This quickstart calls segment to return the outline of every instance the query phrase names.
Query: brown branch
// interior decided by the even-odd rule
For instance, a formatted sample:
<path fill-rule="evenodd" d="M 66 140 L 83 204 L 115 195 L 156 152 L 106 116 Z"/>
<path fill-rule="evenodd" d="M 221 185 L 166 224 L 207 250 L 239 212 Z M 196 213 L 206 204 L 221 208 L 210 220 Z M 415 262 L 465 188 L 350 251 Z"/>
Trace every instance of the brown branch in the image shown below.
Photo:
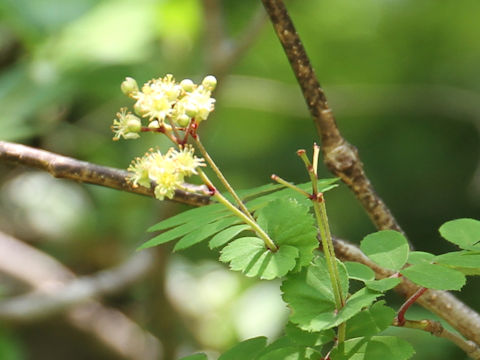
<path fill-rule="evenodd" d="M 363 165 L 359 157 L 357 149 L 343 138 L 336 124 L 332 110 L 329 108 L 325 94 L 319 83 L 303 46 L 282 0 L 261 0 L 270 18 L 276 33 L 283 47 L 300 86 L 319 135 L 321 139 L 324 162 L 332 173 L 342 179 L 355 194 L 378 229 L 391 229 L 402 231 L 392 214 L 380 197 L 375 192 L 363 169 Z"/>
<path fill-rule="evenodd" d="M 157 360 L 162 358 L 161 343 L 150 333 L 144 330 L 118 310 L 107 307 L 94 300 L 89 300 L 80 304 L 73 305 L 66 310 L 66 318 L 71 325 L 89 334 L 123 359 L 140 360 Z M 54 295 L 57 291 L 61 291 L 68 284 L 75 283 L 75 275 L 68 269 L 52 257 L 12 237 L 0 232 L 0 272 L 5 274 L 26 285 L 39 293 Z M 15 317 L 7 316 L 1 320 L 27 320 L 18 312 Z M 101 280 L 96 285 L 100 283 L 103 290 L 113 290 Z M 142 271 L 137 271 L 140 264 L 135 260 L 136 275 L 141 275 Z M 117 279 L 115 285 L 122 285 L 122 279 Z M 151 263 L 155 263 L 152 258 Z"/>
<path fill-rule="evenodd" d="M 444 328 L 440 322 L 431 320 L 405 320 L 404 324 L 400 325 L 395 323 L 392 325 L 412 329 L 416 329 L 428 332 L 437 337 L 443 338 L 448 340 L 454 343 L 460 348 L 471 358 L 476 360 L 480 360 L 480 349 L 475 343 L 471 341 L 467 341 L 462 337 L 457 334 L 450 331 Z"/>
<path fill-rule="evenodd" d="M 0 141 L 0 161 L 37 168 L 46 171 L 56 178 L 63 178 L 85 183 L 98 185 L 138 194 L 154 197 L 153 186 L 149 188 L 141 186 L 136 187 L 126 180 L 128 172 L 124 170 L 102 166 L 82 161 L 23 145 L 2 141 Z M 188 193 L 177 189 L 173 201 L 196 206 L 205 205 L 210 201 L 209 196 L 204 196 Z"/>

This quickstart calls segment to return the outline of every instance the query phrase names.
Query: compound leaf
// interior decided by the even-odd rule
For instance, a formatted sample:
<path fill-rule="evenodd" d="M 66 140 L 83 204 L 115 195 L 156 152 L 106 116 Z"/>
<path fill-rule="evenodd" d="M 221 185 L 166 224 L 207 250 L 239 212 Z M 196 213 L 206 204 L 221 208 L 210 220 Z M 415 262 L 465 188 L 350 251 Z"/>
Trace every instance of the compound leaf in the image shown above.
<path fill-rule="evenodd" d="M 410 266 L 400 271 L 400 273 L 416 284 L 428 288 L 440 290 L 460 290 L 464 285 L 466 280 L 464 274 L 453 269 L 439 265 L 424 263 Z"/>
<path fill-rule="evenodd" d="M 393 336 L 375 336 L 373 337 L 363 337 L 351 339 L 346 341 L 332 351 L 331 356 L 332 360 L 406 360 L 411 358 L 415 352 L 410 344 L 404 340 Z"/>
<path fill-rule="evenodd" d="M 480 250 L 480 221 L 475 219 L 465 218 L 445 222 L 439 229 L 439 231 L 442 237 L 464 249 L 476 250 Z"/>
<path fill-rule="evenodd" d="M 262 279 L 268 280 L 283 276 L 293 269 L 296 263 L 296 259 L 298 256 L 298 250 L 294 247 L 286 245 L 281 246 L 275 253 L 266 248 L 262 239 L 254 237 L 244 237 L 233 241 L 223 248 L 221 252 L 220 261 L 230 263 L 231 270 L 242 271 L 247 276 L 252 277 L 256 276 Z"/>
<path fill-rule="evenodd" d="M 349 320 L 347 322 L 347 338 L 352 338 L 364 336 L 371 336 L 376 335 L 390 326 L 395 316 L 395 311 L 391 308 L 383 304 L 386 303 L 382 300 L 374 304 L 368 309 L 362 311 Z"/>
<path fill-rule="evenodd" d="M 209 246 L 211 249 L 223 246 L 224 245 L 231 240 L 237 235 L 243 231 L 251 229 L 249 225 L 243 224 L 239 225 L 238 225 L 230 227 L 221 231 L 214 236 L 212 238 L 209 242 Z"/>
<path fill-rule="evenodd" d="M 261 209 L 257 213 L 257 222 L 270 236 L 280 249 L 286 245 L 291 245 L 298 249 L 299 255 L 296 266 L 294 270 L 298 270 L 302 267 L 309 264 L 313 257 L 313 252 L 318 246 L 317 231 L 314 225 L 314 220 L 309 212 L 310 204 L 306 205 L 292 199 L 277 199 Z"/>
<path fill-rule="evenodd" d="M 383 230 L 378 232 L 367 235 L 362 241 L 360 247 L 363 252 L 373 261 L 377 264 L 383 267 L 392 270 L 397 271 L 407 262 L 409 250 L 408 242 L 402 234 L 393 230 Z"/>
<path fill-rule="evenodd" d="M 236 345 L 232 348 L 227 351 L 218 358 L 218 360 L 235 360 L 256 359 L 258 355 L 265 349 L 267 341 L 267 337 L 256 337 L 241 342 Z"/>
<path fill-rule="evenodd" d="M 440 255 L 435 257 L 434 261 L 439 264 L 444 265 L 450 268 L 460 271 L 466 275 L 480 275 L 480 252 L 464 251 L 459 251 L 457 252 L 452 252 Z"/>

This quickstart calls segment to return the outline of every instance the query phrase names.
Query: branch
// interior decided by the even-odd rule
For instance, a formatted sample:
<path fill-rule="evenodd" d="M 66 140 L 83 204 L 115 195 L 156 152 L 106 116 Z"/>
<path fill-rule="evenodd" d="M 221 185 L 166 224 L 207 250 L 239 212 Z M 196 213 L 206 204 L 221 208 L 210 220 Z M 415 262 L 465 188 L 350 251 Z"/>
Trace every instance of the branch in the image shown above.
<path fill-rule="evenodd" d="M 0 318 L 4 320 L 16 322 L 27 322 L 36 320 L 50 316 L 63 311 L 73 306 L 96 297 L 100 297 L 114 293 L 137 281 L 148 273 L 152 268 L 155 260 L 152 252 L 145 251 L 136 254 L 122 264 L 115 268 L 109 270 L 105 270 L 91 276 L 87 276 L 72 280 L 47 291 L 34 291 L 28 294 L 5 300 L 0 302 Z M 15 264 L 20 264 L 25 261 L 23 252 L 15 255 L 20 261 L 16 261 Z M 51 283 L 52 279 L 46 279 L 46 281 Z M 29 272 L 32 272 L 30 265 Z"/>
<path fill-rule="evenodd" d="M 2 141 L 0 141 L 0 161 L 37 168 L 46 171 L 56 178 L 63 178 L 85 183 L 94 184 L 138 194 L 154 197 L 154 185 L 150 188 L 140 186 L 134 187 L 131 183 L 126 180 L 128 175 L 127 171 L 109 167 L 102 166 L 78 160 L 42 150 L 23 145 Z M 209 196 L 202 196 L 177 190 L 173 199 L 174 201 L 196 206 L 208 204 L 210 200 Z"/>
<path fill-rule="evenodd" d="M 342 137 L 336 124 L 332 110 L 329 108 L 325 94 L 319 83 L 303 46 L 282 0 L 261 0 L 272 22 L 277 35 L 284 49 L 298 81 L 322 142 L 324 162 L 332 173 L 341 178 L 354 193 L 378 229 L 392 229 L 402 232 L 402 230 L 385 204 L 374 190 L 363 169 L 363 165 L 359 157 L 357 149 Z"/>
<path fill-rule="evenodd" d="M 153 335 L 141 328 L 119 311 L 106 307 L 95 301 L 92 300 L 73 306 L 66 312 L 66 318 L 72 325 L 93 336 L 122 358 L 134 360 L 156 360 L 162 358 L 161 345 Z M 0 272 L 5 273 L 39 292 L 60 292 L 71 281 L 76 281 L 73 273 L 53 258 L 42 252 L 12 237 L 0 232 Z M 137 276 L 142 275 L 141 267 L 138 256 L 134 262 L 129 262 L 129 268 L 136 267 Z M 105 285 L 102 281 L 98 281 L 102 286 L 103 290 L 115 290 Z M 122 280 L 117 278 L 115 286 L 122 286 Z M 23 320 L 22 315 L 18 313 L 19 319 Z M 150 267 L 154 260 L 150 259 Z M 125 266 L 118 268 L 125 270 Z M 133 280 L 130 276 L 128 281 Z M 111 275 L 111 271 L 106 273 Z"/>

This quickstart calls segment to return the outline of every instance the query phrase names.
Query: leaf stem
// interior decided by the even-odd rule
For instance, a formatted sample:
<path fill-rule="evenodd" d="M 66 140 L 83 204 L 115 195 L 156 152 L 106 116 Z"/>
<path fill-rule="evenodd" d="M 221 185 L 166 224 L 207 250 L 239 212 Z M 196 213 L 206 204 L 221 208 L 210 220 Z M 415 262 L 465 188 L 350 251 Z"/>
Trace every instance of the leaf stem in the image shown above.
<path fill-rule="evenodd" d="M 405 314 L 409 307 L 415 303 L 417 299 L 427 291 L 427 288 L 423 287 L 421 287 L 409 298 L 405 301 L 405 302 L 400 308 L 397 315 L 396 320 L 398 326 L 402 326 L 406 323 Z"/>
<path fill-rule="evenodd" d="M 282 178 L 275 174 L 271 174 L 271 179 L 295 191 L 296 191 L 305 196 L 308 198 L 312 197 L 311 196 L 310 194 L 304 191 L 298 187 L 288 182 Z"/>
<path fill-rule="evenodd" d="M 229 210 L 251 227 L 254 232 L 263 240 L 267 248 L 273 252 L 277 252 L 278 248 L 273 241 L 269 236 L 256 222 L 251 216 L 247 216 L 244 212 L 241 211 L 231 203 L 217 190 L 208 177 L 201 169 L 197 169 L 199 175 L 211 192 L 213 196 Z"/>
<path fill-rule="evenodd" d="M 218 178 L 222 183 L 226 189 L 233 197 L 237 203 L 242 212 L 252 220 L 254 221 L 253 217 L 248 210 L 245 205 L 229 183 L 215 163 L 206 150 L 202 143 L 198 134 L 192 138 L 195 140 L 196 144 L 202 155 L 208 163 Z"/>

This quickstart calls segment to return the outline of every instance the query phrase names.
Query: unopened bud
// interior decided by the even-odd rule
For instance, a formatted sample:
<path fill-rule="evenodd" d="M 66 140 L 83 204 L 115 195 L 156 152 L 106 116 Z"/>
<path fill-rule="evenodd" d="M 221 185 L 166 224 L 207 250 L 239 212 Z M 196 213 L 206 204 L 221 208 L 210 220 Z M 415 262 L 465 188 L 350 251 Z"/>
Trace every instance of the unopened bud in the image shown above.
<path fill-rule="evenodd" d="M 206 89 L 210 91 L 213 91 L 215 88 L 217 84 L 217 81 L 215 77 L 211 75 L 209 75 L 204 78 L 202 82 L 202 86 Z"/>
<path fill-rule="evenodd" d="M 185 79 L 181 81 L 180 85 L 184 91 L 189 92 L 193 91 L 195 87 L 195 85 L 192 80 L 188 79 Z"/>
<path fill-rule="evenodd" d="M 130 96 L 138 92 L 139 89 L 136 80 L 130 77 L 128 77 L 122 82 L 121 86 L 121 90 L 125 95 Z"/>
<path fill-rule="evenodd" d="M 183 127 L 187 127 L 191 120 L 191 119 L 188 115 L 184 114 L 182 114 L 182 115 L 176 118 L 175 120 L 178 126 Z"/>

